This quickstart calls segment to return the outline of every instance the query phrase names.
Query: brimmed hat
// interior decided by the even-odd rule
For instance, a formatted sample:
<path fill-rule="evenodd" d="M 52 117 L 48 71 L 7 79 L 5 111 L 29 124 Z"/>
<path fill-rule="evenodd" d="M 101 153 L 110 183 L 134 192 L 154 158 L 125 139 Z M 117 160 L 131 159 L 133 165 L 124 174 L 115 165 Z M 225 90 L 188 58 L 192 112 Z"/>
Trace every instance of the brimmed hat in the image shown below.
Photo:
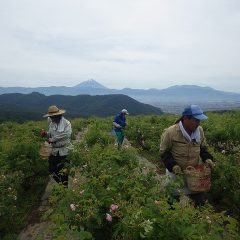
<path fill-rule="evenodd" d="M 122 109 L 121 112 L 122 113 L 128 115 L 129 115 L 128 111 L 126 109 Z"/>
<path fill-rule="evenodd" d="M 45 117 L 49 117 L 59 115 L 65 114 L 63 113 L 67 112 L 63 109 L 59 109 L 57 106 L 54 105 L 50 106 L 49 105 L 48 112 L 48 113 L 42 116 Z"/>
<path fill-rule="evenodd" d="M 197 119 L 200 120 L 205 120 L 209 118 L 204 114 L 203 113 L 202 109 L 197 105 L 190 105 L 188 106 L 184 109 L 184 110 L 182 114 L 182 116 L 192 116 Z"/>

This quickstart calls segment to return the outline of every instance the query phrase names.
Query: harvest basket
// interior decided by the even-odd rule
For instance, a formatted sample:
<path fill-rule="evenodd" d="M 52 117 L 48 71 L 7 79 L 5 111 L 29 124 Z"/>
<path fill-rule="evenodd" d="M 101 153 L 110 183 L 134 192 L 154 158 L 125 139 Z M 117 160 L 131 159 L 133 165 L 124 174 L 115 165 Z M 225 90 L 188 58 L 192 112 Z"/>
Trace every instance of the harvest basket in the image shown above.
<path fill-rule="evenodd" d="M 188 166 L 184 171 L 184 173 L 186 178 L 187 186 L 190 191 L 197 192 L 205 192 L 210 190 L 211 184 L 211 168 L 205 165 L 198 165 L 194 167 L 190 166 Z"/>
<path fill-rule="evenodd" d="M 39 155 L 44 158 L 48 158 L 51 154 L 52 150 L 52 145 L 45 141 L 41 146 L 39 151 Z"/>

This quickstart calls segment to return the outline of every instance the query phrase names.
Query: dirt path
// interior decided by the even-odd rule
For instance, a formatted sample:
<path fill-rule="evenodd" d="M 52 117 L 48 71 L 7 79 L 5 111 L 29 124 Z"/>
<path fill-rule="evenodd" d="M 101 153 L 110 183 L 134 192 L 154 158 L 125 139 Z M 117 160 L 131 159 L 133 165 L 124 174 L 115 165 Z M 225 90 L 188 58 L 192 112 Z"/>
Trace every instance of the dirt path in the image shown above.
<path fill-rule="evenodd" d="M 160 172 L 157 166 L 144 157 L 140 155 L 136 156 L 138 157 L 139 164 L 140 166 L 138 170 L 143 174 L 146 174 L 150 172 L 155 172 L 156 174 L 156 178 L 160 180 L 161 179 L 166 175 L 164 174 L 160 174 Z M 127 149 L 128 148 L 132 147 L 130 142 L 125 138 L 123 144 L 123 148 Z"/>
<path fill-rule="evenodd" d="M 42 221 L 41 218 L 46 211 L 50 208 L 51 208 L 51 204 L 49 203 L 48 199 L 55 184 L 56 184 L 54 180 L 51 177 L 50 180 L 46 187 L 45 191 L 42 197 L 39 205 L 33 209 L 31 213 L 28 217 L 27 220 L 29 224 L 23 229 L 19 235 L 18 239 L 21 240 L 30 240 L 37 236 L 38 234 L 43 232 L 47 227 L 51 223 L 48 221 Z M 47 236 L 46 235 L 45 240 L 51 239 L 51 236 Z"/>
<path fill-rule="evenodd" d="M 48 200 L 51 195 L 52 190 L 57 183 L 51 178 L 50 179 L 50 180 L 46 187 L 45 191 L 38 206 L 35 207 L 30 214 L 27 219 L 29 224 L 22 230 L 18 237 L 18 240 L 32 240 L 38 236 L 44 234 L 44 240 L 50 240 L 53 238 L 52 237 L 51 233 L 44 233 L 45 230 L 48 229 L 51 224 L 51 222 L 42 220 L 42 217 L 46 211 L 50 209 L 52 207 Z M 145 158 L 139 155 L 138 158 L 140 165 L 140 167 L 136 170 L 142 173 L 142 174 L 146 174 L 151 171 L 156 172 L 156 174 L 158 170 L 156 166 Z M 82 131 L 78 132 L 79 133 L 75 136 L 75 140 L 72 141 L 73 145 L 79 142 L 87 131 L 87 129 L 83 129 Z M 123 148 L 127 149 L 132 147 L 130 143 L 126 138 L 124 141 Z M 157 173 L 156 178 L 160 180 L 162 176 L 158 174 Z M 69 188 L 71 188 L 71 179 L 69 179 Z M 68 240 L 74 240 L 74 238 L 70 236 L 69 236 Z M 115 143 L 115 144 L 117 148 L 117 144 Z"/>
<path fill-rule="evenodd" d="M 49 198 L 51 195 L 52 190 L 57 183 L 50 177 L 50 179 L 45 189 L 45 191 L 42 197 L 41 198 L 40 202 L 37 206 L 33 208 L 32 212 L 29 215 L 27 219 L 28 224 L 21 232 L 18 237 L 18 240 L 32 240 L 38 236 L 43 234 L 46 228 L 47 229 L 51 225 L 51 221 L 43 221 L 42 217 L 46 211 L 50 209 L 52 207 L 49 201 Z M 82 131 L 78 132 L 79 133 L 75 136 L 75 140 L 72 141 L 73 145 L 81 140 L 86 132 L 87 132 L 87 129 L 83 129 Z M 51 233 L 47 233 L 45 234 L 44 235 L 44 240 L 50 240 L 53 238 L 52 237 Z M 69 240 L 73 240 L 74 239 L 69 236 Z M 71 182 L 71 179 L 69 179 L 69 182 Z"/>

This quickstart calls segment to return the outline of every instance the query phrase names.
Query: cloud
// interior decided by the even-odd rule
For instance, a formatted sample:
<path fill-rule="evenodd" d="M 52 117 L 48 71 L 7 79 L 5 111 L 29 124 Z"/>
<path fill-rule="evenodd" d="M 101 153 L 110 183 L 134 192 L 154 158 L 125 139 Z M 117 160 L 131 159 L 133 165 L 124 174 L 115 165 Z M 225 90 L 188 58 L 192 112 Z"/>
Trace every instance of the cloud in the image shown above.
<path fill-rule="evenodd" d="M 2 86 L 37 86 L 60 85 L 73 86 L 86 79 L 93 78 L 105 85 L 118 88 L 128 87 L 137 88 L 161 88 L 176 84 L 193 84 L 216 87 L 225 90 L 240 89 L 240 84 L 239 80 L 240 72 L 238 65 L 240 53 L 240 34 L 238 30 L 240 26 L 240 2 L 236 0 L 203 0 L 199 1 L 185 0 L 133 0 L 129 1 L 91 0 L 87 1 L 79 0 L 43 0 L 39 1 L 23 0 L 0 1 L 0 28 L 1 32 L 0 45 L 0 77 Z"/>

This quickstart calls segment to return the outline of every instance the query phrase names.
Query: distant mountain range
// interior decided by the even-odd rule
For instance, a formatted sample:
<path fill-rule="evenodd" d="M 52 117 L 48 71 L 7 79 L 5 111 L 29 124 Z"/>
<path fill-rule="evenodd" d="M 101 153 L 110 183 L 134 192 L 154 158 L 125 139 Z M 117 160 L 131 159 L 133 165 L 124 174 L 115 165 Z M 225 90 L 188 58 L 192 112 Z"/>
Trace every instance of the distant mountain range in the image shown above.
<path fill-rule="evenodd" d="M 0 87 L 0 94 L 9 93 L 22 93 L 27 94 L 33 92 L 38 92 L 47 95 L 54 95 L 58 94 L 65 95 L 70 95 L 74 96 L 82 94 L 95 95 L 122 94 L 129 96 L 141 102 L 153 105 L 161 108 L 167 112 L 179 112 L 171 108 L 178 107 L 182 108 L 182 106 L 188 104 L 192 103 L 204 105 L 206 110 L 222 109 L 226 109 L 236 107 L 240 107 L 240 94 L 221 91 L 208 87 L 202 87 L 194 85 L 178 85 L 174 86 L 164 89 L 154 89 L 154 88 L 145 90 L 141 89 L 137 89 L 125 88 L 120 90 L 107 88 L 96 81 L 92 79 L 83 82 L 73 87 L 58 86 L 44 87 L 31 88 L 17 87 Z"/>
<path fill-rule="evenodd" d="M 20 93 L 4 94 L 0 95 L 0 121 L 8 120 L 33 120 L 42 119 L 42 115 L 46 113 L 49 106 L 52 105 L 56 105 L 60 108 L 66 109 L 66 114 L 71 117 L 87 117 L 94 116 L 103 117 L 112 116 L 121 111 L 121 109 L 126 108 L 131 115 L 158 115 L 162 114 L 161 109 L 147 104 L 141 103 L 125 95 L 117 95 L 119 94 L 101 96 L 101 95 L 96 96 L 84 95 L 71 96 L 63 95 L 56 95 L 46 96 L 39 93 L 35 92 L 30 94 L 18 94 Z"/>
<path fill-rule="evenodd" d="M 74 96 L 82 94 L 96 95 L 119 94 L 124 94 L 143 102 L 157 102 L 161 101 L 165 102 L 188 101 L 188 100 L 195 101 L 227 101 L 229 100 L 240 101 L 240 94 L 221 91 L 219 91 L 209 87 L 202 87 L 194 85 L 178 85 L 174 86 L 164 89 L 156 89 L 154 88 L 145 90 L 143 89 L 137 89 L 125 88 L 120 90 L 107 88 L 96 81 L 92 79 L 83 82 L 73 87 L 58 86 L 42 87 L 31 88 L 25 87 L 0 87 L 0 94 L 9 93 L 22 93 L 26 94 L 34 92 L 38 92 L 48 96 L 51 95 L 61 94 L 62 95 L 70 95 Z"/>

